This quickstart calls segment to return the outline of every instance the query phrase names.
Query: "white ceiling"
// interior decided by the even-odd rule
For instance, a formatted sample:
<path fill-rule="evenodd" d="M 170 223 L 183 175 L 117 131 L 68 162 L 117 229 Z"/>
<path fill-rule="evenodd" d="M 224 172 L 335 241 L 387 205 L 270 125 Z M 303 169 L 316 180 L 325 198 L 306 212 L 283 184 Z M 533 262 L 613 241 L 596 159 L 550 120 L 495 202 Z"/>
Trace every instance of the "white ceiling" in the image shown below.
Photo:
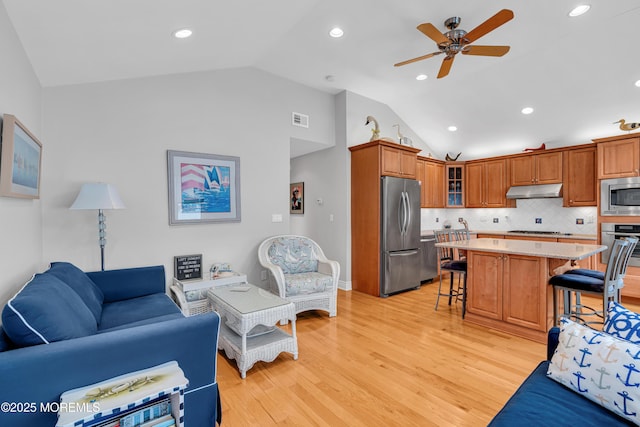
<path fill-rule="evenodd" d="M 43 87 L 195 71 L 251 66 L 330 93 L 337 93 L 344 89 L 389 105 L 438 156 L 462 152 L 461 160 L 515 152 L 544 143 L 549 147 L 585 143 L 594 138 L 623 133 L 613 123 L 621 118 L 640 123 L 640 89 L 633 84 L 640 79 L 640 59 L 638 52 L 640 9 L 639 0 L 542 0 L 535 1 L 421 0 L 244 0 L 226 1 L 194 0 L 2 0 Z M 503 8 L 512 9 L 516 17 L 473 44 L 511 46 L 510 52 L 501 58 L 457 55 L 450 74 L 442 79 L 436 79 L 442 55 L 398 68 L 392 64 L 438 50 L 434 42 L 415 29 L 420 23 L 429 22 L 445 32 L 444 21 L 453 15 L 462 17 L 460 28 L 469 31 Z M 579 18 L 568 18 L 568 12 L 582 1 L 592 4 L 591 10 Z M 194 36 L 185 40 L 172 39 L 171 32 L 184 26 L 194 29 Z M 326 33 L 337 24 L 346 31 L 342 39 L 331 39 Z M 533 114 L 525 117 L 519 111 L 527 105 L 536 108 Z M 429 75 L 426 81 L 414 80 L 420 72 Z M 454 123 L 459 130 L 453 133 L 445 129 Z M 381 133 L 394 135 L 390 127 Z"/>

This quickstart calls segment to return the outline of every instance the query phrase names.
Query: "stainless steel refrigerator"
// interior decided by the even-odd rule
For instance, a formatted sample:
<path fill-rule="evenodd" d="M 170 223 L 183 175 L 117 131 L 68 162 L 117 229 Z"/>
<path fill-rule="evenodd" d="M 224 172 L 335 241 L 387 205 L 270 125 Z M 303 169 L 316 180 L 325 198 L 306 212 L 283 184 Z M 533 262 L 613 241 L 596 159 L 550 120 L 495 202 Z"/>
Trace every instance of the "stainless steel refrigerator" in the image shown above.
<path fill-rule="evenodd" d="M 394 293 L 420 286 L 421 253 L 420 248 L 420 182 L 415 180 L 391 177 L 382 177 L 381 194 L 381 261 L 380 295 L 384 297 Z"/>

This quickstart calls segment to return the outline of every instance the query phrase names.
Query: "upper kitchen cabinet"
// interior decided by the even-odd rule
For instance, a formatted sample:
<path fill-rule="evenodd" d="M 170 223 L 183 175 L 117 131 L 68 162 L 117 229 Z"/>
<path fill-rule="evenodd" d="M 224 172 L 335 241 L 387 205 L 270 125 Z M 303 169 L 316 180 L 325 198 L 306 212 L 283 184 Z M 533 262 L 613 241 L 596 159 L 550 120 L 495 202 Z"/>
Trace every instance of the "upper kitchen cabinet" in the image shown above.
<path fill-rule="evenodd" d="M 383 141 L 373 141 L 379 145 L 381 164 L 381 174 L 385 176 L 393 176 L 403 178 L 407 178 L 416 179 L 417 153 L 422 150 L 411 147 L 399 145 L 395 143 Z"/>
<path fill-rule="evenodd" d="M 466 162 L 466 207 L 473 208 L 485 208 L 508 207 L 511 202 L 506 199 L 506 193 L 508 189 L 507 182 L 507 162 L 504 158 L 494 160 L 476 161 Z"/>
<path fill-rule="evenodd" d="M 446 198 L 446 207 L 450 207 L 461 208 L 465 207 L 464 188 L 464 163 L 448 163 L 445 167 L 445 184 L 446 188 L 445 192 Z"/>
<path fill-rule="evenodd" d="M 422 190 L 421 207 L 426 208 L 443 208 L 445 204 L 444 199 L 444 194 L 445 188 L 444 183 L 445 169 L 444 162 L 426 157 L 418 157 L 417 168 L 417 177 L 422 183 L 421 192 Z"/>
<path fill-rule="evenodd" d="M 640 137 L 636 136 L 618 136 L 614 137 L 593 140 L 597 145 L 598 173 L 598 178 L 602 179 L 638 176 L 640 171 Z"/>
<path fill-rule="evenodd" d="M 510 158 L 511 172 L 510 186 L 514 186 L 544 184 L 561 183 L 563 178 L 562 173 L 563 159 L 563 155 L 562 151 L 556 151 L 545 153 L 524 155 L 516 157 Z"/>
<path fill-rule="evenodd" d="M 583 148 L 567 150 L 564 155 L 563 205 L 566 207 L 597 206 L 597 185 L 596 170 L 597 156 L 596 147 L 592 145 Z"/>

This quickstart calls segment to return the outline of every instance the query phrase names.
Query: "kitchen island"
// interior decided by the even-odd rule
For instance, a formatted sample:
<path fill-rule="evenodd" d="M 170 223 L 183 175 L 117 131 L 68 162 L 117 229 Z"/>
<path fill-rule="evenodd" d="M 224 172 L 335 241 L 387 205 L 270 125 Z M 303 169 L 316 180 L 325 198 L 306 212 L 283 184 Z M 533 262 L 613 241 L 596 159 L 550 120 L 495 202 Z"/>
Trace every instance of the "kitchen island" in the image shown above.
<path fill-rule="evenodd" d="M 579 260 L 587 258 L 606 249 L 605 245 L 518 240 L 480 238 L 463 241 L 439 243 L 435 246 L 448 247 L 466 251 L 468 263 L 467 272 L 467 304 L 466 321 L 527 338 L 542 343 L 546 342 L 547 331 L 553 324 L 553 288 L 548 285 L 550 260 Z"/>

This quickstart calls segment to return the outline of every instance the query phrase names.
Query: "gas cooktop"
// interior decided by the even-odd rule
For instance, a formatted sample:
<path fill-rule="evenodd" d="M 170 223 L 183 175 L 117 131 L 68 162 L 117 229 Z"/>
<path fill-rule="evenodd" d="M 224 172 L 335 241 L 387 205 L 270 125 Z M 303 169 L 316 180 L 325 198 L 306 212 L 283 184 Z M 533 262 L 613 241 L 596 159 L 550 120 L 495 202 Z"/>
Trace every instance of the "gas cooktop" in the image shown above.
<path fill-rule="evenodd" d="M 527 230 L 511 230 L 507 233 L 512 233 L 517 234 L 515 233 L 524 234 L 532 234 L 551 235 L 571 235 L 571 233 L 566 233 L 555 231 L 549 231 Z"/>

